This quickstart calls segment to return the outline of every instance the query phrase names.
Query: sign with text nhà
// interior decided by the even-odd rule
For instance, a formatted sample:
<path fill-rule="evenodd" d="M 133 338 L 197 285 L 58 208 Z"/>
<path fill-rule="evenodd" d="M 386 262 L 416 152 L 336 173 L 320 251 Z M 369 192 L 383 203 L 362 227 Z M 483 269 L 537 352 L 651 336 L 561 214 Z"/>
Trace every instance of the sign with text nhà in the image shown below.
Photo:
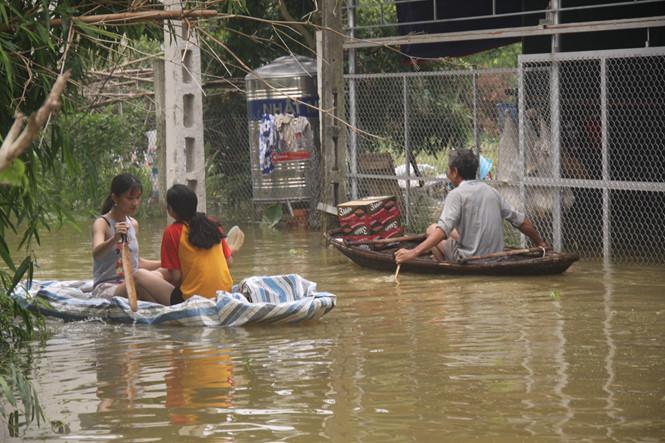
<path fill-rule="evenodd" d="M 248 117 L 250 121 L 260 121 L 264 115 L 269 114 L 273 115 L 278 114 L 291 114 L 296 117 L 300 116 L 310 118 L 319 118 L 318 105 L 319 107 L 319 97 L 299 97 L 295 99 L 276 99 L 254 100 L 247 102 L 248 108 Z"/>

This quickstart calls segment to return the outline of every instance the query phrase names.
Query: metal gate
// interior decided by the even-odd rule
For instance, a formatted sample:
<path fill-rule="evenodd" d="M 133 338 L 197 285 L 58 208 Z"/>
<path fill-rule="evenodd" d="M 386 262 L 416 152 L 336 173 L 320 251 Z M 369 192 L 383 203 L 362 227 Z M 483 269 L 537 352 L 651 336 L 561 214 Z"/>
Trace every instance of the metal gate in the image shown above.
<path fill-rule="evenodd" d="M 639 50 L 528 55 L 520 56 L 518 70 L 450 71 L 422 73 L 346 75 L 347 114 L 351 128 L 349 135 L 349 198 L 363 197 L 381 190 L 400 194 L 402 219 L 409 230 L 420 230 L 437 219 L 447 192 L 445 170 L 448 149 L 462 147 L 473 149 L 493 163 L 486 178 L 535 223 L 542 236 L 558 250 L 578 250 L 586 257 L 611 257 L 618 261 L 665 262 L 665 129 L 665 51 L 661 48 Z M 506 227 L 507 242 L 514 244 L 523 242 L 516 230 Z"/>

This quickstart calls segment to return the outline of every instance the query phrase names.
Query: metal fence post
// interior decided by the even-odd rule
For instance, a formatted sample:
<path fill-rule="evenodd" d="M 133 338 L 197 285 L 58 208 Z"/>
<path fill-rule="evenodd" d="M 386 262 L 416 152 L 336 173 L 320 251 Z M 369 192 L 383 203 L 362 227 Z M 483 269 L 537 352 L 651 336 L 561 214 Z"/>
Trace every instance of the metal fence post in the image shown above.
<path fill-rule="evenodd" d="M 560 81 L 559 62 L 555 53 L 551 60 L 550 81 L 550 121 L 551 127 L 550 132 L 552 152 L 551 158 L 552 174 L 555 180 L 561 179 L 561 165 L 560 110 Z M 562 248 L 562 230 L 561 189 L 560 185 L 548 188 L 553 194 L 552 223 L 553 247 L 555 251 L 559 252 Z M 541 139 L 545 135 L 540 133 Z"/>
<path fill-rule="evenodd" d="M 600 79 L 601 121 L 601 154 L 602 180 L 606 182 L 610 180 L 609 167 L 607 112 L 607 57 L 603 56 L 600 60 Z M 611 228 L 610 199 L 610 190 L 605 186 L 602 191 L 602 248 L 604 257 L 609 258 L 611 254 L 611 239 L 610 232 Z"/>
<path fill-rule="evenodd" d="M 410 154 L 409 133 L 409 113 L 408 90 L 408 82 L 406 76 L 403 76 L 403 102 L 404 124 L 404 140 L 405 162 L 405 168 L 407 177 L 410 178 L 411 174 Z M 410 193 L 411 183 L 410 179 L 406 179 L 405 199 L 406 225 L 411 227 L 410 204 Z"/>
<path fill-rule="evenodd" d="M 354 78 L 349 78 L 349 96 L 348 94 L 349 103 L 348 107 L 349 111 L 349 122 L 350 126 L 349 137 L 349 168 L 352 175 L 350 182 L 350 193 L 352 201 L 358 199 L 358 180 L 355 176 L 358 172 L 358 160 L 357 135 L 355 131 L 357 127 L 357 112 L 356 89 L 356 82 Z M 356 9 L 356 0 L 349 0 L 348 16 L 349 32 L 350 39 L 354 39 L 355 35 Z M 356 49 L 348 49 L 348 68 L 351 75 L 356 74 Z"/>
<path fill-rule="evenodd" d="M 518 139 L 519 167 L 519 206 L 518 210 L 525 211 L 526 193 L 524 179 L 526 175 L 525 135 L 525 131 L 526 119 L 524 113 L 526 102 L 525 104 L 524 65 L 521 60 L 523 56 L 519 56 L 518 67 Z M 522 247 L 526 244 L 526 238 L 524 234 L 520 234 Z"/>
<path fill-rule="evenodd" d="M 473 87 L 473 121 L 474 143 L 475 153 L 478 157 L 480 153 L 479 131 L 478 120 L 478 114 L 479 110 L 478 103 L 478 73 L 474 73 L 472 77 Z M 480 167 L 477 173 L 477 178 L 480 179 Z"/>

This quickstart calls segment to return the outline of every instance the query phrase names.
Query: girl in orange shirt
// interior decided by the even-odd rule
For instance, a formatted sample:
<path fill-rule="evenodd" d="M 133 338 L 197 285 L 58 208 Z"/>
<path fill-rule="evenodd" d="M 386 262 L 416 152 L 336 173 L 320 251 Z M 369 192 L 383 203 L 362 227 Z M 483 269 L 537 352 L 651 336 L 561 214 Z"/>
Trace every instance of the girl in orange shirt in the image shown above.
<path fill-rule="evenodd" d="M 167 306 L 183 302 L 195 294 L 207 298 L 215 298 L 217 290 L 230 292 L 233 284 L 229 269 L 232 263 L 232 252 L 227 243 L 223 232 L 219 223 L 202 212 L 196 212 L 198 200 L 193 190 L 185 185 L 176 184 L 167 191 L 167 208 L 169 215 L 175 219 L 174 223 L 167 227 L 163 236 L 161 251 L 161 265 L 166 271 L 168 281 L 157 279 L 151 274 L 137 272 L 134 276 L 137 290 L 148 294 L 150 300 Z"/>

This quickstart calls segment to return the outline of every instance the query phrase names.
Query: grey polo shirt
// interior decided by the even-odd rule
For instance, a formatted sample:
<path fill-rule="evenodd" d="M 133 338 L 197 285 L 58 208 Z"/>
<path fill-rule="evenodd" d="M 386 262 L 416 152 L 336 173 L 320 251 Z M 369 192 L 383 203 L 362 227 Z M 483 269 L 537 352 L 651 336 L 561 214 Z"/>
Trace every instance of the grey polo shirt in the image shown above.
<path fill-rule="evenodd" d="M 437 225 L 449 236 L 453 229 L 456 229 L 460 237 L 458 249 L 461 257 L 467 257 L 490 254 L 503 251 L 505 245 L 504 240 L 502 219 L 505 219 L 517 228 L 523 223 L 525 216 L 514 209 L 501 195 L 498 191 L 487 184 L 476 180 L 470 180 L 461 182 L 459 187 L 450 192 L 445 200 L 444 207 Z"/>

